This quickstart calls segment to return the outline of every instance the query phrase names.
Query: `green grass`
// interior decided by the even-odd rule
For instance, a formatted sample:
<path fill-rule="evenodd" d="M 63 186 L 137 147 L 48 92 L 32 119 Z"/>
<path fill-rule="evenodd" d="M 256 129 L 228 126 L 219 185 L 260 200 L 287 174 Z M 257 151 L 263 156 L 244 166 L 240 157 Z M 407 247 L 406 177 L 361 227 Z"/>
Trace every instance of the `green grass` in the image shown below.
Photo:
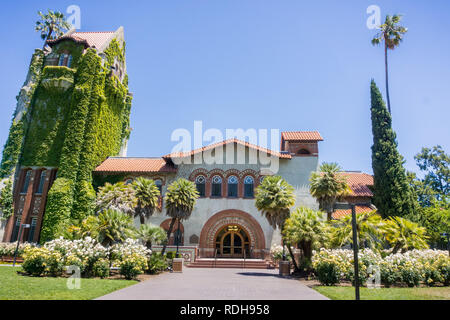
<path fill-rule="evenodd" d="M 421 288 L 382 288 L 376 289 L 360 288 L 360 296 L 361 300 L 450 300 L 450 287 L 425 287 Z M 318 286 L 313 289 L 333 300 L 355 300 L 355 287 L 322 286 Z"/>
<path fill-rule="evenodd" d="M 137 281 L 130 280 L 100 279 L 81 279 L 81 289 L 68 289 L 67 284 L 69 278 L 35 277 L 25 276 L 17 273 L 23 269 L 16 267 L 17 268 L 0 266 L 0 300 L 88 300 L 96 298 L 117 290 L 137 283 Z"/>

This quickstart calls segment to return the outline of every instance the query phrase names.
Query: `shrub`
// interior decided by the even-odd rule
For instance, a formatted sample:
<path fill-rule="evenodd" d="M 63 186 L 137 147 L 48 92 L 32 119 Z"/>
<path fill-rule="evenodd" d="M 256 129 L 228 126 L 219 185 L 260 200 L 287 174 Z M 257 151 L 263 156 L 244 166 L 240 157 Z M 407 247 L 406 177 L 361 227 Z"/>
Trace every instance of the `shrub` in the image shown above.
<path fill-rule="evenodd" d="M 154 274 L 162 272 L 167 269 L 168 265 L 166 258 L 159 253 L 153 253 L 150 257 L 148 261 L 148 271 L 150 274 Z"/>
<path fill-rule="evenodd" d="M 166 259 L 172 260 L 173 259 L 176 257 L 176 252 L 174 251 L 170 251 L 166 253 Z"/>
<path fill-rule="evenodd" d="M 93 264 L 92 271 L 93 275 L 97 277 L 104 278 L 108 277 L 110 272 L 110 268 L 109 261 L 103 258 L 98 260 Z"/>
<path fill-rule="evenodd" d="M 62 273 L 64 265 L 62 261 L 62 257 L 60 253 L 55 251 L 53 252 L 45 248 L 36 248 L 29 248 L 25 249 L 23 256 L 24 260 L 22 267 L 25 272 L 34 276 L 40 276 L 46 274 L 54 276 L 58 276 Z"/>
<path fill-rule="evenodd" d="M 135 253 L 124 256 L 122 260 L 119 263 L 119 273 L 129 280 L 136 278 L 137 275 L 141 274 L 148 268 L 147 261 L 146 257 Z"/>
<path fill-rule="evenodd" d="M 322 261 L 317 264 L 315 269 L 316 269 L 317 276 L 320 283 L 329 286 L 336 284 L 340 282 L 341 275 L 339 267 L 334 262 L 326 261 Z"/>

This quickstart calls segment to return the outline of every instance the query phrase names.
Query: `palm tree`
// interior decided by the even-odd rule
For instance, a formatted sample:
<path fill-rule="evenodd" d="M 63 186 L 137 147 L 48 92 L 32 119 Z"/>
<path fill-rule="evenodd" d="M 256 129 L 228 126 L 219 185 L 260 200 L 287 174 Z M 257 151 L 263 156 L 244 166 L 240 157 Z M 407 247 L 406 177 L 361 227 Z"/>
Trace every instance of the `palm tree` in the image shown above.
<path fill-rule="evenodd" d="M 119 182 L 113 185 L 107 182 L 103 187 L 100 187 L 97 196 L 97 200 L 96 204 L 98 213 L 104 210 L 111 209 L 120 211 L 131 216 L 134 216 L 137 205 L 137 201 L 135 189 L 130 185 L 128 185 L 123 182 Z"/>
<path fill-rule="evenodd" d="M 373 248 L 382 248 L 382 240 L 383 234 L 381 230 L 383 223 L 382 219 L 376 211 L 372 211 L 370 212 L 360 213 L 356 214 L 356 227 L 359 246 L 363 247 L 367 246 Z M 336 247 L 341 247 L 349 243 L 353 243 L 352 232 L 352 215 L 349 214 L 341 219 L 332 221 L 333 228 L 332 231 L 332 245 Z"/>
<path fill-rule="evenodd" d="M 391 16 L 387 15 L 385 21 L 385 23 L 380 26 L 380 31 L 371 41 L 373 45 L 377 45 L 384 41 L 385 61 L 385 66 L 386 88 L 386 94 L 389 113 L 391 113 L 390 99 L 389 95 L 388 76 L 388 49 L 392 50 L 399 46 L 400 43 L 403 39 L 403 35 L 407 32 L 407 28 L 397 25 L 401 19 L 401 15 L 395 15 Z"/>
<path fill-rule="evenodd" d="M 320 209 L 326 211 L 328 222 L 332 219 L 333 207 L 336 201 L 349 193 L 350 189 L 344 176 L 339 174 L 341 168 L 335 163 L 323 163 L 320 167 L 320 172 L 312 172 L 310 179 L 310 192 L 312 196 L 316 198 L 319 203 Z"/>
<path fill-rule="evenodd" d="M 302 269 L 306 269 L 307 272 L 310 271 L 313 249 L 316 249 L 326 245 L 329 241 L 329 233 L 328 231 L 329 227 L 322 217 L 323 213 L 321 211 L 317 211 L 304 207 L 299 207 L 294 211 L 286 221 L 283 231 L 284 236 L 289 242 L 297 244 L 302 250 L 302 259 L 301 263 Z"/>
<path fill-rule="evenodd" d="M 426 235 L 426 229 L 413 222 L 401 217 L 389 217 L 388 219 L 384 220 L 384 224 L 382 229 L 385 235 L 386 241 L 393 247 L 392 252 L 394 254 L 398 252 L 399 250 L 403 253 L 410 249 L 425 249 L 429 247 L 426 241 L 428 238 Z"/>
<path fill-rule="evenodd" d="M 71 26 L 64 18 L 64 14 L 58 11 L 47 10 L 49 11 L 45 14 L 38 10 L 38 15 L 40 16 L 40 20 L 36 21 L 35 30 L 36 31 L 41 33 L 41 39 L 45 40 L 43 48 L 45 48 L 46 41 L 60 37 L 64 34 L 65 31 L 70 30 Z"/>
<path fill-rule="evenodd" d="M 117 210 L 108 209 L 103 211 L 97 216 L 98 222 L 98 242 L 107 247 L 108 247 L 117 242 L 122 242 L 128 238 L 135 238 L 136 234 L 136 230 L 133 224 L 133 221 L 131 217 Z"/>
<path fill-rule="evenodd" d="M 157 244 L 165 243 L 167 240 L 167 235 L 165 231 L 161 227 L 153 225 L 142 224 L 138 232 L 138 237 L 142 240 L 143 240 L 145 244 L 148 249 L 151 249 L 153 244 Z"/>
<path fill-rule="evenodd" d="M 283 230 L 286 219 L 290 216 L 290 209 L 295 203 L 294 188 L 279 176 L 267 176 L 257 188 L 255 196 L 255 206 L 262 214 L 273 228 Z M 299 270 L 297 265 L 290 247 L 288 244 L 288 249 L 290 253 L 296 270 Z M 283 246 L 283 262 L 286 258 L 284 251 L 284 244 Z M 286 244 L 286 241 L 282 241 Z"/>
<path fill-rule="evenodd" d="M 165 200 L 166 212 L 167 216 L 172 217 L 171 223 L 168 230 L 167 234 L 167 238 L 170 239 L 170 235 L 172 231 L 174 224 L 178 219 L 178 231 L 180 227 L 180 221 L 188 219 L 192 213 L 197 199 L 199 198 L 199 194 L 197 190 L 196 185 L 192 182 L 182 178 L 180 178 L 169 185 L 164 199 Z M 162 255 L 164 255 L 166 247 L 165 243 L 162 250 Z M 177 241 L 177 257 L 178 255 L 178 249 L 179 241 Z"/>
<path fill-rule="evenodd" d="M 145 223 L 145 218 L 149 218 L 154 212 L 154 210 L 158 207 L 159 203 L 159 198 L 161 195 L 159 190 L 155 183 L 152 179 L 148 179 L 140 177 L 133 182 L 133 186 L 135 191 L 135 196 L 137 201 L 137 205 L 135 209 L 135 216 L 139 216 L 141 225 Z"/>

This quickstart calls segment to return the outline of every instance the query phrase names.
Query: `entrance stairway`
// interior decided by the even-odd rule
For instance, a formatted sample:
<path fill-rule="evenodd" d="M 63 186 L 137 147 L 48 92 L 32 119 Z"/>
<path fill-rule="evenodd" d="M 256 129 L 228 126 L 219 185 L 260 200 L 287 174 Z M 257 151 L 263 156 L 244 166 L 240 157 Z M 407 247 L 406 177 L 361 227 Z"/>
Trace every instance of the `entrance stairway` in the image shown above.
<path fill-rule="evenodd" d="M 260 259 L 234 259 L 216 258 L 218 259 L 210 258 L 198 258 L 193 262 L 185 266 L 195 268 L 234 268 L 257 269 L 269 269 L 274 268 L 267 261 Z"/>

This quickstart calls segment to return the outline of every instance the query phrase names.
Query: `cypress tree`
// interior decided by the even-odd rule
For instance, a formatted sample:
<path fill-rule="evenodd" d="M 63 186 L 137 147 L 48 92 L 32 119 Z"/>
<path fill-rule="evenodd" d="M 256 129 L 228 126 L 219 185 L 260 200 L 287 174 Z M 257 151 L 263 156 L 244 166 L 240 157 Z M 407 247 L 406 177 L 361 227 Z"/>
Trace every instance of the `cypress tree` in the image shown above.
<path fill-rule="evenodd" d="M 411 219 L 416 220 L 417 205 L 414 198 L 414 194 L 408 182 L 403 164 L 403 157 L 398 153 L 397 146 L 396 135 L 392 127 L 392 121 L 391 116 L 387 109 L 380 92 L 373 79 L 371 85 L 371 112 L 373 137 L 372 156 L 372 165 L 374 176 L 374 195 L 373 199 L 374 205 L 378 208 L 378 212 L 385 218 L 389 216 L 399 216 Z"/>

